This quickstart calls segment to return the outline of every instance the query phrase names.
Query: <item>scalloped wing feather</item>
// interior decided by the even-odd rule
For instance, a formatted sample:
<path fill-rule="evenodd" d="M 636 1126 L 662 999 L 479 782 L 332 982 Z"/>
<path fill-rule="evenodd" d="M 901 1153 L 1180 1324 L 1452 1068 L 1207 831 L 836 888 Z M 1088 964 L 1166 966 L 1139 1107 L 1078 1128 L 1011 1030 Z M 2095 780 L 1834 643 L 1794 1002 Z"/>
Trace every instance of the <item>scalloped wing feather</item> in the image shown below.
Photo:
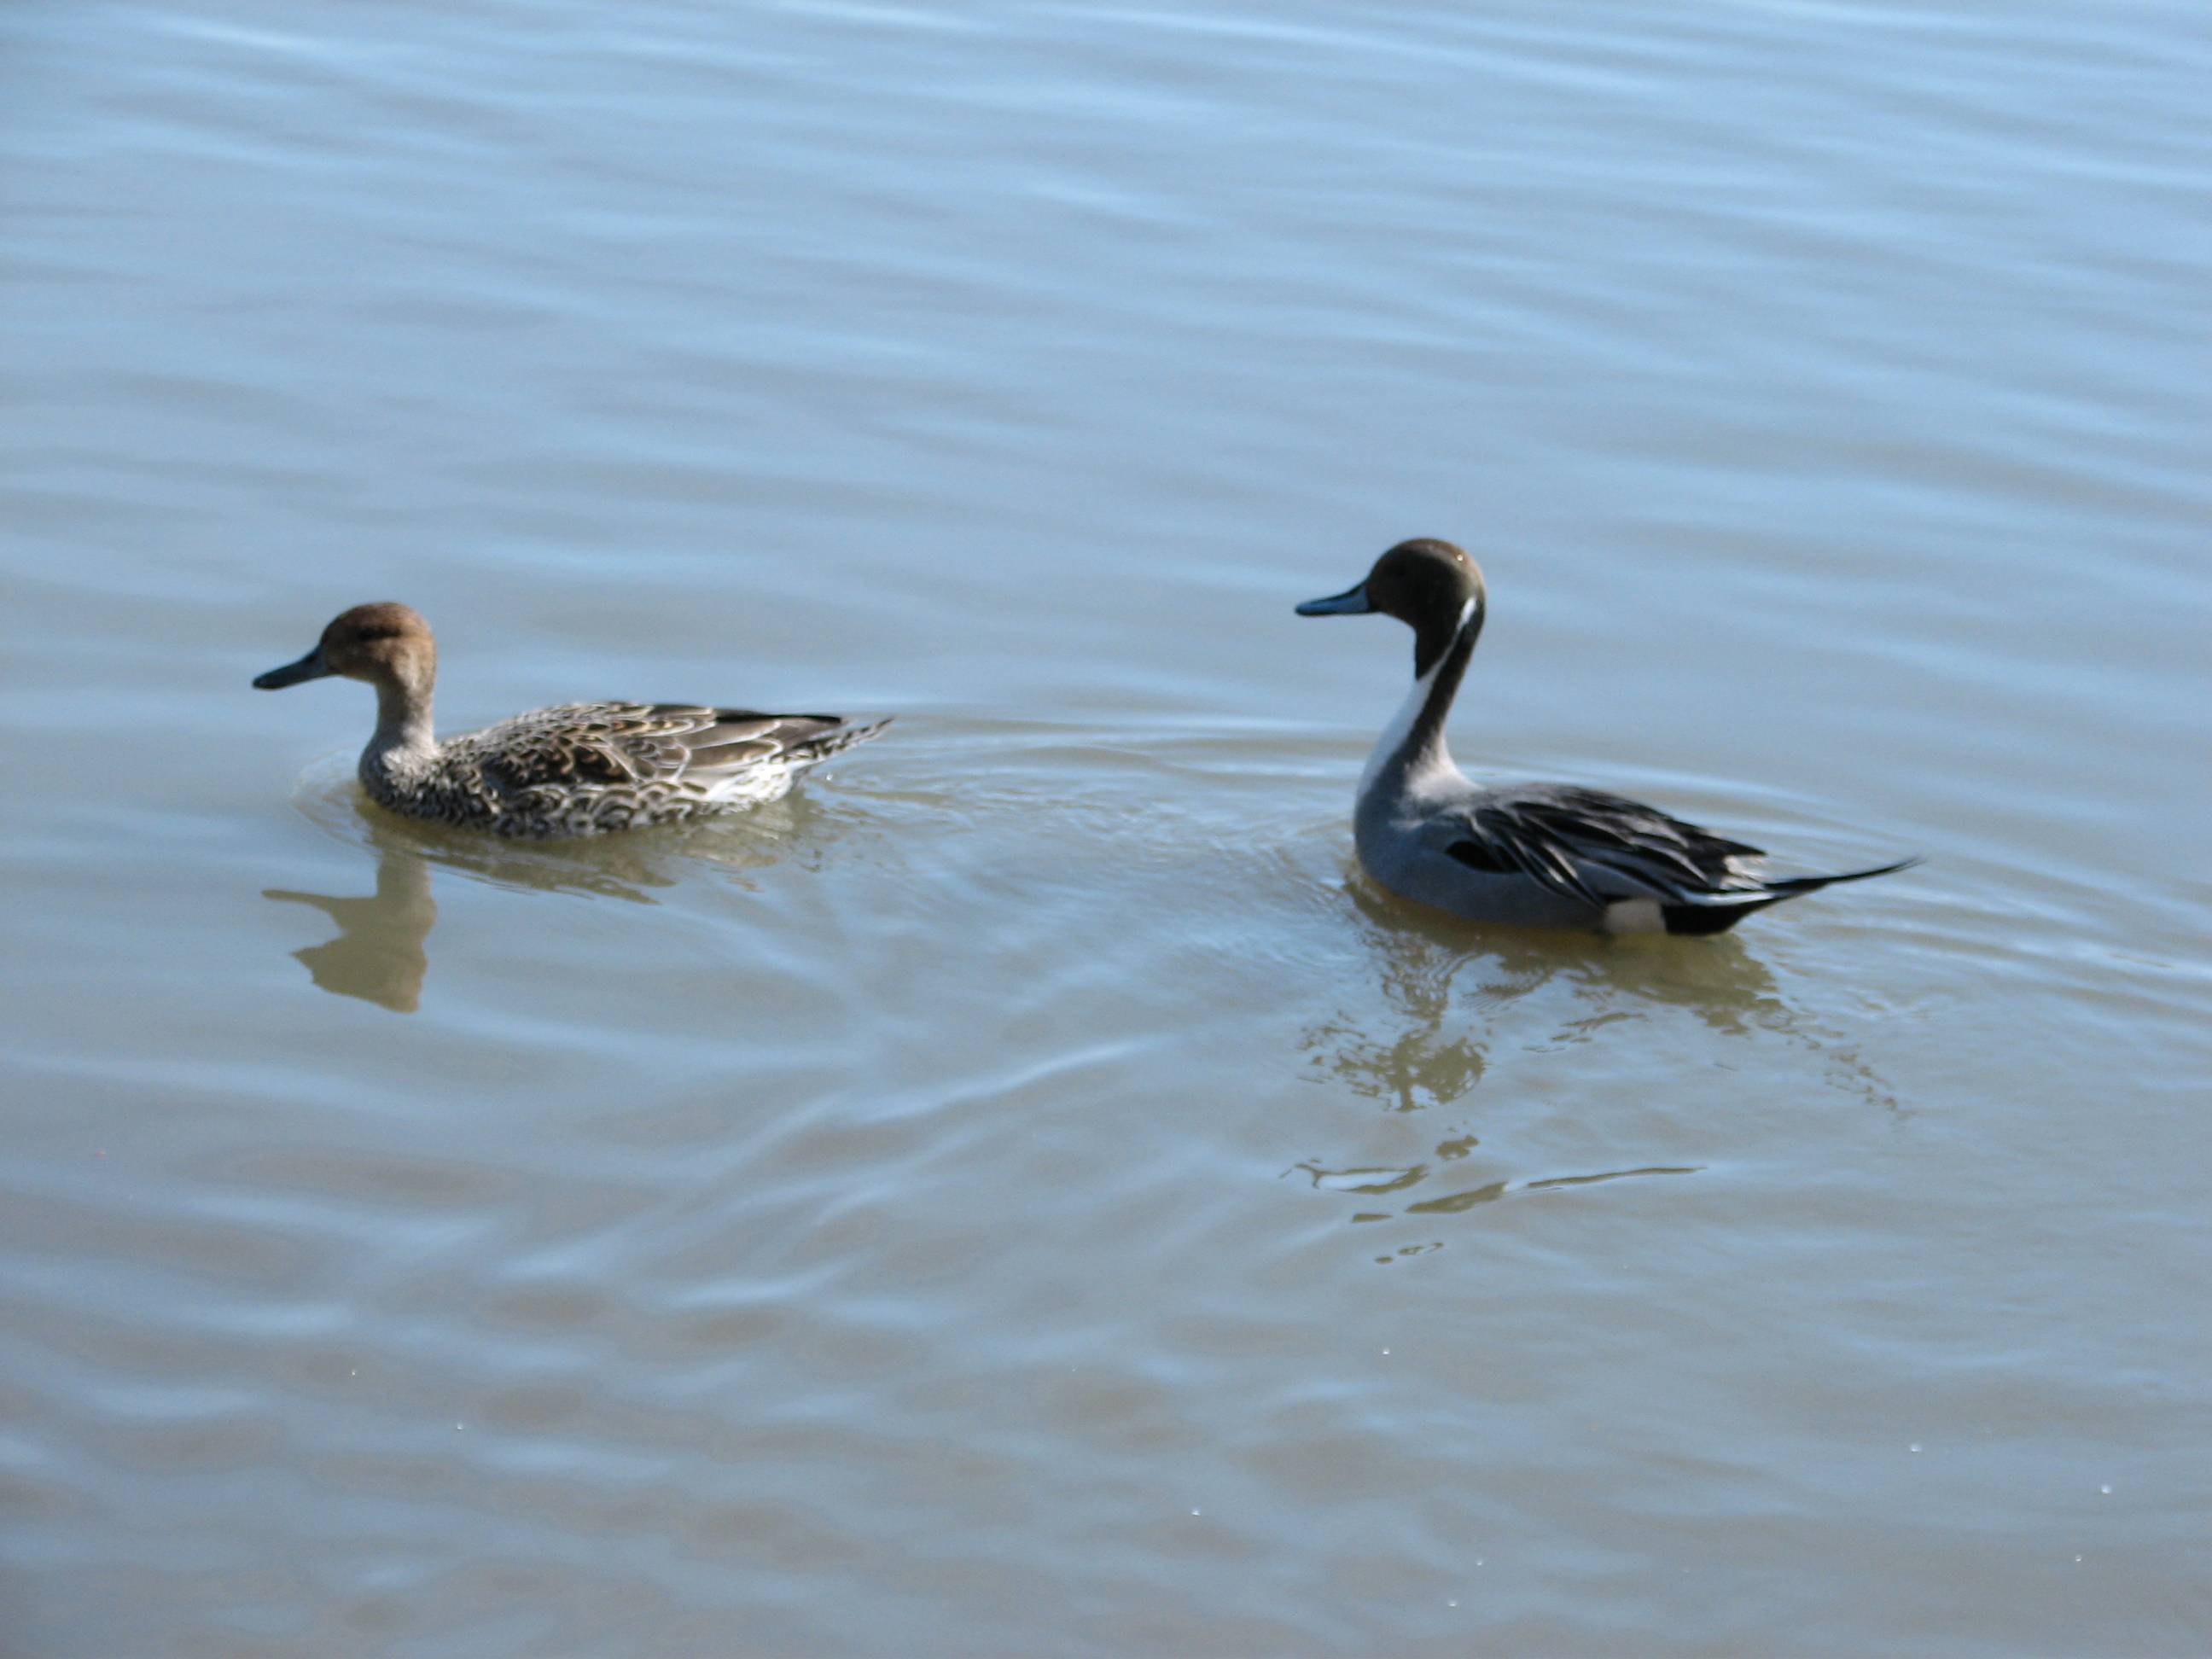
<path fill-rule="evenodd" d="M 504 788 L 520 791 L 553 786 L 566 788 L 661 785 L 709 791 L 732 775 L 780 762 L 810 763 L 824 740 L 848 731 L 835 716 L 772 714 L 693 705 L 602 702 L 562 705 L 514 717 L 444 745 L 450 760 L 472 762 Z"/>
<path fill-rule="evenodd" d="M 386 804 L 448 822 L 479 824 L 502 834 L 528 836 L 581 834 L 686 817 L 704 811 L 754 804 L 783 794 L 798 772 L 879 732 L 885 722 L 856 726 L 828 714 L 775 714 L 698 705 L 597 702 L 565 704 L 532 711 L 441 744 L 432 770 L 403 792 L 386 791 Z"/>

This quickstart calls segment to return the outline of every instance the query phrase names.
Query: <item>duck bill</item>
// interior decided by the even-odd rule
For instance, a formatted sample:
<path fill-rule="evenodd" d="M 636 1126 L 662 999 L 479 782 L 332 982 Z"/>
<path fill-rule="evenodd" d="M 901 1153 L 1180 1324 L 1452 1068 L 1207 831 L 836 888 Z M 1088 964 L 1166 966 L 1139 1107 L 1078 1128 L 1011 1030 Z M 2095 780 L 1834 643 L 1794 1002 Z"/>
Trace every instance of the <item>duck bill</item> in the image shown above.
<path fill-rule="evenodd" d="M 319 647 L 295 662 L 273 669 L 256 677 L 252 683 L 257 689 L 270 690 L 282 689 L 307 681 L 329 676 L 332 672 L 323 661 Z"/>
<path fill-rule="evenodd" d="M 1335 596 L 1313 599 L 1299 604 L 1296 608 L 1297 614 L 1303 616 L 1358 615 L 1373 613 L 1375 607 L 1370 601 L 1364 581 Z"/>

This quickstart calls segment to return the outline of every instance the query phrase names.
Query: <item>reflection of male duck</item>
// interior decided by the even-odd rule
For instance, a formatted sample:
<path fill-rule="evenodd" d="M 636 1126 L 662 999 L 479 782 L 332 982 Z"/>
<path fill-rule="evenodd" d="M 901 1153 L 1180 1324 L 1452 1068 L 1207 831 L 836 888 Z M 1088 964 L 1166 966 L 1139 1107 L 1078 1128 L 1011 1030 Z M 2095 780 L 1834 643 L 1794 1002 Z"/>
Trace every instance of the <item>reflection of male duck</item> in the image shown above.
<path fill-rule="evenodd" d="M 1355 878 L 1347 890 L 1364 922 L 1361 935 L 1378 962 L 1380 989 L 1401 1025 L 1392 1036 L 1366 1030 L 1347 1012 L 1313 1031 L 1304 1045 L 1357 1092 L 1403 1111 L 1451 1104 L 1471 1092 L 1482 1078 L 1488 1048 L 1480 1013 L 1493 1014 L 1558 980 L 1578 991 L 1576 1017 L 1552 1036 L 1565 1042 L 1653 1004 L 1686 1007 L 1718 1031 L 1739 1034 L 1760 1024 L 1779 1027 L 1786 1006 L 1771 974 L 1739 941 L 1723 937 L 1696 954 L 1615 944 L 1561 932 L 1474 927 Z M 1455 993 L 1462 1012 L 1451 1018 Z"/>
<path fill-rule="evenodd" d="M 1686 1008 L 1714 1031 L 1733 1039 L 1767 1032 L 1825 1055 L 1829 1083 L 1893 1107 L 1887 1085 L 1853 1055 L 1833 1050 L 1786 997 L 1768 968 L 1735 939 L 1720 939 L 1690 954 L 1651 941 L 1608 940 L 1555 931 L 1474 927 L 1390 895 L 1356 874 L 1346 889 L 1360 917 L 1360 937 L 1374 955 L 1385 1012 L 1346 1010 L 1309 1031 L 1301 1046 L 1340 1082 L 1395 1115 L 1452 1107 L 1471 1095 L 1486 1073 L 1493 1035 L 1504 1037 L 1507 1054 L 1540 1053 L 1594 1040 L 1608 1026 L 1626 1036 L 1656 1008 Z M 1293 1168 L 1317 1190 L 1348 1196 L 1357 1221 L 1454 1213 L 1522 1192 L 1577 1187 L 1632 1177 L 1695 1173 L 1697 1166 L 1625 1159 L 1620 1168 L 1535 1170 L 1408 1203 L 1415 1189 L 1455 1169 L 1463 1178 L 1489 1164 L 1472 1126 L 1457 1121 L 1416 1161 L 1402 1162 L 1408 1123 L 1384 1129 L 1370 1119 L 1362 1148 L 1340 1159 L 1302 1161 Z"/>
<path fill-rule="evenodd" d="M 276 901 L 303 903 L 324 911 L 340 929 L 337 938 L 292 953 L 307 968 L 317 987 L 338 994 L 353 996 L 400 1012 L 416 1011 L 428 968 L 426 942 L 437 915 L 428 860 L 417 853 L 388 846 L 381 849 L 374 896 L 339 897 L 283 890 L 264 890 L 264 896 Z"/>

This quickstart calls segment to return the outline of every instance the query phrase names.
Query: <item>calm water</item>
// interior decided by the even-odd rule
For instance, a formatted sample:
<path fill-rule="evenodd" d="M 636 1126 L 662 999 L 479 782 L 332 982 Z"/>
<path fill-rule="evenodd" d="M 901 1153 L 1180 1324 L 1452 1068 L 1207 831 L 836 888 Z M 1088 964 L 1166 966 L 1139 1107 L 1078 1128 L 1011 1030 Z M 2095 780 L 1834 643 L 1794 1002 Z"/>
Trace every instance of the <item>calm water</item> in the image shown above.
<path fill-rule="evenodd" d="M 2212 33 L 2201 4 L 1094 5 L 22 3 L 0 15 L 8 1012 L 0 1166 L 0 1650 L 14 1655 L 2200 1654 L 2212 1628 L 2212 1339 L 2207 1320 L 2212 370 Z M 1488 564 L 1494 609 L 1456 727 L 1463 759 L 1638 792 L 1814 867 L 1925 852 L 1921 871 L 1787 907 L 1716 943 L 1507 937 L 1446 927 L 1369 890 L 1349 867 L 1349 791 L 1407 670 L 1401 630 L 1290 615 L 1417 533 L 1462 539 Z M 249 690 L 348 603 L 407 599 L 440 628 L 449 726 L 573 696 L 640 696 L 896 713 L 895 733 L 752 820 L 568 848 L 501 848 L 381 817 L 349 780 L 371 710 L 358 686 Z"/>

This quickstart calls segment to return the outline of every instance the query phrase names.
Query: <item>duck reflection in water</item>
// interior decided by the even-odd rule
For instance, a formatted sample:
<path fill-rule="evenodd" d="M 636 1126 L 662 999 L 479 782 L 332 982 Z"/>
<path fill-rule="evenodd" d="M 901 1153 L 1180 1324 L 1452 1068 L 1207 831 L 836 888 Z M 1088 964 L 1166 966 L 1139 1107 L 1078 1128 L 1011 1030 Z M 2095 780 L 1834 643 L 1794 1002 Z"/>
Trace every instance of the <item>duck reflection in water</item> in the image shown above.
<path fill-rule="evenodd" d="M 1346 890 L 1361 915 L 1363 939 L 1379 963 L 1381 990 L 1401 1029 L 1387 1038 L 1374 1034 L 1361 1019 L 1346 1012 L 1310 1032 L 1304 1047 L 1355 1092 L 1402 1112 L 1451 1105 L 1471 1093 L 1483 1078 L 1488 1054 L 1486 1016 L 1530 998 L 1558 981 L 1576 990 L 1572 1012 L 1540 1047 L 1564 1048 L 1583 1042 L 1607 1025 L 1638 1018 L 1650 1004 L 1688 1008 L 1715 1030 L 1733 1035 L 1786 1026 L 1788 1007 L 1769 971 L 1739 939 L 1722 935 L 1692 953 L 1638 939 L 1614 940 L 1535 929 L 1478 927 L 1388 894 L 1356 873 Z"/>
<path fill-rule="evenodd" d="M 388 846 L 380 850 L 374 896 L 343 897 L 280 889 L 264 890 L 264 897 L 278 902 L 304 904 L 323 911 L 340 929 L 337 938 L 293 952 L 320 989 L 360 999 L 402 1013 L 416 1010 L 428 964 L 426 944 L 437 916 L 428 860 L 418 853 Z"/>
<path fill-rule="evenodd" d="M 1734 1038 L 1768 1032 L 1826 1055 L 1832 1081 L 1882 1101 L 1887 1091 L 1854 1057 L 1835 1054 L 1808 1029 L 1766 966 L 1738 939 L 1716 937 L 1692 952 L 1669 947 L 1663 939 L 1608 939 L 1533 929 L 1480 928 L 1385 893 L 1355 872 L 1345 890 L 1358 914 L 1362 941 L 1376 963 L 1386 1014 L 1347 1009 L 1309 1030 L 1302 1045 L 1316 1072 L 1382 1107 L 1390 1122 L 1459 1105 L 1482 1084 L 1496 1042 L 1511 1058 L 1574 1048 L 1616 1027 L 1623 1037 L 1659 1010 L 1686 1009 L 1712 1030 Z M 1364 1156 L 1300 1162 L 1285 1173 L 1350 1201 L 1352 1222 L 1457 1214 L 1517 1194 L 1650 1176 L 1697 1174 L 1700 1166 L 1623 1159 L 1618 1167 L 1538 1170 L 1467 1182 L 1486 1161 L 1473 1124 L 1449 1119 L 1422 1136 L 1423 1155 L 1404 1160 L 1404 1132 L 1371 1124 Z M 1415 1189 L 1457 1169 L 1463 1176 L 1453 1190 L 1421 1199 Z M 1375 1258 L 1381 1262 L 1429 1253 L 1440 1244 L 1425 1239 Z"/>
<path fill-rule="evenodd" d="M 797 796 L 763 805 L 736 819 L 715 819 L 581 841 L 509 842 L 398 817 L 362 799 L 348 780 L 326 798 L 309 802 L 309 815 L 350 841 L 364 842 L 378 858 L 375 892 L 367 896 L 331 896 L 284 889 L 263 890 L 266 899 L 320 908 L 339 927 L 338 937 L 293 952 L 319 988 L 401 1012 L 417 1011 L 428 970 L 427 941 L 439 915 L 432 888 L 434 867 L 501 889 L 617 899 L 643 904 L 704 866 L 744 886 L 749 873 L 797 854 L 812 860 L 866 819 L 850 808 L 835 812 Z"/>

